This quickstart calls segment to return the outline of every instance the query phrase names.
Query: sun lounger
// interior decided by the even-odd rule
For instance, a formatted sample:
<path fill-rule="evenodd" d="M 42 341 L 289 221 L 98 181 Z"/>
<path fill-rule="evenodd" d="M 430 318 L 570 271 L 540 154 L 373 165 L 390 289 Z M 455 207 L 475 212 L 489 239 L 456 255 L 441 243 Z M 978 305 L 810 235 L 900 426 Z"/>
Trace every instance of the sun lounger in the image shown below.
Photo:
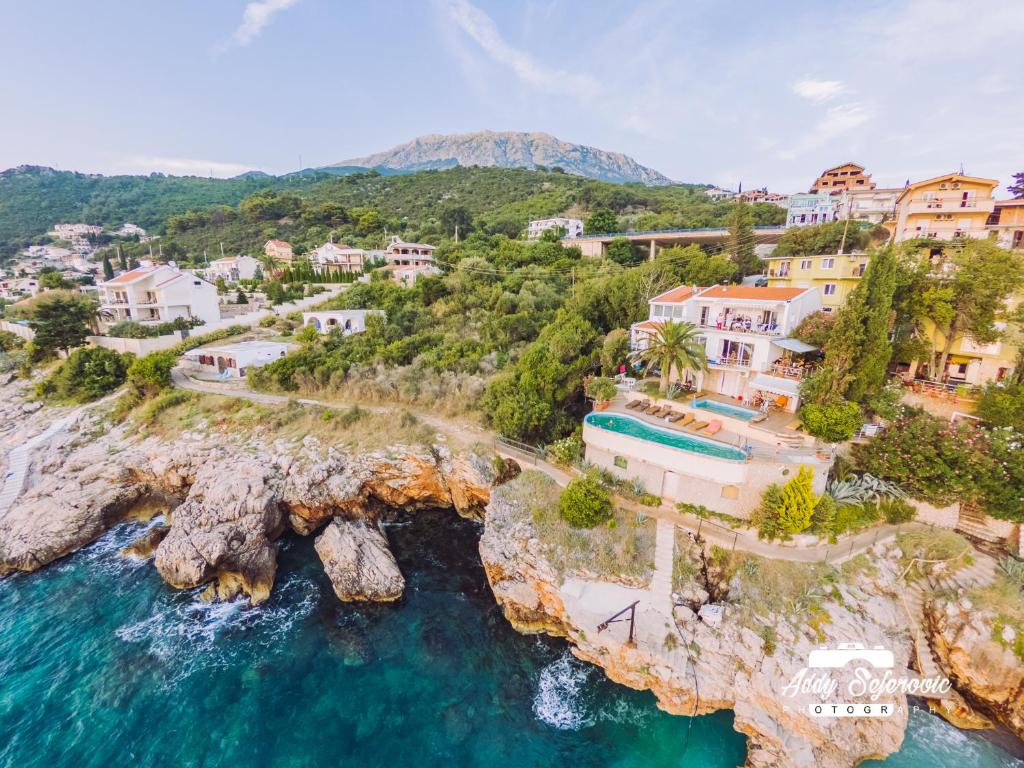
<path fill-rule="evenodd" d="M 650 404 L 645 410 L 644 412 L 649 415 L 654 415 L 662 410 L 662 406 L 655 404 Z"/>
<path fill-rule="evenodd" d="M 691 422 L 695 420 L 695 416 L 690 413 L 684 413 L 682 419 L 677 422 L 676 426 L 680 427 L 684 427 L 691 423 Z"/>
<path fill-rule="evenodd" d="M 648 414 L 657 418 L 659 418 L 667 414 L 671 409 L 664 406 L 660 406 L 648 411 Z"/>
<path fill-rule="evenodd" d="M 760 423 L 768 419 L 768 413 L 762 412 L 750 419 L 750 423 Z"/>
<path fill-rule="evenodd" d="M 666 418 L 667 422 L 673 423 L 677 422 L 684 418 L 686 414 L 682 412 L 674 412 Z"/>
<path fill-rule="evenodd" d="M 712 436 L 722 429 L 722 422 L 716 420 L 712 420 L 705 429 L 702 430 L 705 435 Z"/>
<path fill-rule="evenodd" d="M 642 408 L 646 408 L 649 402 L 645 400 L 636 399 L 629 402 L 626 406 L 626 408 L 632 410 Z"/>
<path fill-rule="evenodd" d="M 708 422 L 704 421 L 696 421 L 689 425 L 689 428 L 695 431 L 698 431 L 708 426 Z"/>

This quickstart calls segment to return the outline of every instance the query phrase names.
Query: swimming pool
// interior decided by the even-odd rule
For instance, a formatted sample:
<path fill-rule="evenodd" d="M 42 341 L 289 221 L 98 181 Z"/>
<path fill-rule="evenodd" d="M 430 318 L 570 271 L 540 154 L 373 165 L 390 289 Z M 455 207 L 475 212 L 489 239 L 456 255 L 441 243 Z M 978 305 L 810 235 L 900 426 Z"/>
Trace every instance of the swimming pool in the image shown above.
<path fill-rule="evenodd" d="M 592 426 L 609 431 L 646 440 L 679 449 L 716 458 L 734 461 L 743 461 L 747 458 L 745 452 L 739 449 L 693 435 L 652 426 L 634 417 L 622 414 L 592 413 L 585 416 L 585 422 Z"/>
<path fill-rule="evenodd" d="M 747 421 L 751 420 L 755 416 L 759 414 L 757 410 L 706 399 L 694 399 L 691 403 L 692 407 L 697 409 L 709 411 L 716 414 L 727 416 Z"/>

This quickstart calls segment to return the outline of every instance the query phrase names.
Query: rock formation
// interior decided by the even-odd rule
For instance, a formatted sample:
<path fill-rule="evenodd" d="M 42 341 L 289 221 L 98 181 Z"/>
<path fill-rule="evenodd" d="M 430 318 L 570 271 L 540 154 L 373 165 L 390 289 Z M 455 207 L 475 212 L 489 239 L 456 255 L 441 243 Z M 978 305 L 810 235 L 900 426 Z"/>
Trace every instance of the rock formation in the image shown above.
<path fill-rule="evenodd" d="M 162 578 L 177 589 L 210 584 L 208 596 L 226 600 L 242 592 L 258 603 L 269 596 L 276 571 L 277 539 L 287 528 L 307 536 L 337 517 L 376 520 L 378 509 L 453 506 L 462 514 L 480 516 L 498 472 L 482 457 L 453 457 L 444 445 L 426 449 L 395 446 L 391 451 L 357 454 L 327 449 L 308 436 L 300 445 L 279 441 L 271 445 L 184 435 L 171 443 L 152 437 L 141 439 L 124 426 L 110 427 L 99 414 L 87 413 L 37 450 L 26 490 L 0 522 L 0 576 L 16 571 L 32 571 L 89 543 L 144 505 L 169 513 L 170 525 L 155 548 L 155 565 Z M 401 592 L 401 575 L 385 567 L 386 541 L 370 526 L 348 528 L 347 545 L 368 558 L 350 560 L 357 567 L 352 589 L 343 588 L 340 526 L 322 544 L 336 553 L 330 575 L 339 593 L 394 599 Z"/>
<path fill-rule="evenodd" d="M 491 587 L 508 620 L 520 631 L 567 637 L 576 656 L 603 668 L 610 679 L 633 688 L 652 690 L 661 709 L 679 715 L 703 714 L 722 709 L 734 710 L 735 728 L 748 736 L 748 766 L 847 768 L 868 759 L 883 757 L 899 750 L 907 720 L 906 701 L 899 696 L 900 710 L 888 718 L 821 718 L 808 715 L 808 705 L 821 700 L 812 695 L 787 695 L 783 689 L 807 664 L 811 649 L 857 639 L 868 647 L 879 645 L 894 650 L 898 670 L 906 668 L 910 653 L 909 638 L 901 634 L 901 618 L 894 598 L 899 573 L 897 564 L 853 585 L 836 586 L 838 597 L 818 596 L 829 617 L 814 630 L 803 625 L 796 629 L 781 616 L 755 616 L 754 626 L 773 629 L 775 649 L 766 647 L 766 633 L 756 631 L 729 606 L 719 627 L 705 625 L 688 607 L 656 607 L 648 591 L 601 583 L 559 577 L 545 555 L 530 513 L 515 496 L 515 482 L 495 489 L 487 508 L 480 552 Z M 600 634 L 596 625 L 633 600 L 638 598 L 636 646 L 621 642 L 626 629 L 620 623 Z M 599 601 L 598 610 L 585 597 L 587 591 L 623 596 Z M 850 669 L 836 672 L 844 690 L 855 670 Z"/>
<path fill-rule="evenodd" d="M 316 539 L 315 548 L 322 561 L 338 598 L 343 601 L 394 601 L 402 595 L 405 581 L 378 525 L 370 520 L 343 520 L 336 517 Z"/>
<path fill-rule="evenodd" d="M 976 608 L 967 596 L 937 597 L 929 605 L 926 613 L 931 645 L 940 664 L 957 689 L 972 704 L 993 717 L 1024 739 L 1024 662 L 1012 651 L 1017 632 L 1009 627 L 1000 627 L 997 635 L 997 617 L 994 611 Z"/>

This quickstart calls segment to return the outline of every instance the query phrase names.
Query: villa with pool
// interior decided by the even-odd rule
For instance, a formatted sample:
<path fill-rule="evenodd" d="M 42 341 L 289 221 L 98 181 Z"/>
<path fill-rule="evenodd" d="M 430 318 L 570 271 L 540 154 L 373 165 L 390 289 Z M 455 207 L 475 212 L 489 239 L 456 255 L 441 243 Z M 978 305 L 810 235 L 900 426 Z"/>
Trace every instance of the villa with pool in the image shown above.
<path fill-rule="evenodd" d="M 803 464 L 813 469 L 815 492 L 823 494 L 832 454 L 819 448 L 810 436 L 798 430 L 799 384 L 813 368 L 816 349 L 790 336 L 802 319 L 822 306 L 816 289 L 731 286 L 702 287 L 681 286 L 651 298 L 649 319 L 631 326 L 631 348 L 643 349 L 660 324 L 670 320 L 698 326 L 708 360 L 708 372 L 671 372 L 669 380 L 686 386 L 686 392 L 676 392 L 672 398 L 648 397 L 632 391 L 618 395 L 607 408 L 586 415 L 582 428 L 586 459 L 622 478 L 632 480 L 667 501 L 689 503 L 740 518 L 748 518 L 759 504 L 764 489 L 772 483 L 784 484 Z"/>

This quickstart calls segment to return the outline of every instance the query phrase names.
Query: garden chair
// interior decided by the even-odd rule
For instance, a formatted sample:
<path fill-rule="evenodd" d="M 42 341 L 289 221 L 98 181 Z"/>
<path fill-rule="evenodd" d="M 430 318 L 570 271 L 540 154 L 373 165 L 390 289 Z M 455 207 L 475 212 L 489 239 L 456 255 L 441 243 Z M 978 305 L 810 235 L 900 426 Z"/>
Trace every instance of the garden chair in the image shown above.
<path fill-rule="evenodd" d="M 722 429 L 722 422 L 717 420 L 712 420 L 705 429 L 702 430 L 705 435 L 712 436 L 714 435 Z"/>
<path fill-rule="evenodd" d="M 696 421 L 689 425 L 689 428 L 694 431 L 699 431 L 703 429 L 708 426 L 708 421 Z"/>

